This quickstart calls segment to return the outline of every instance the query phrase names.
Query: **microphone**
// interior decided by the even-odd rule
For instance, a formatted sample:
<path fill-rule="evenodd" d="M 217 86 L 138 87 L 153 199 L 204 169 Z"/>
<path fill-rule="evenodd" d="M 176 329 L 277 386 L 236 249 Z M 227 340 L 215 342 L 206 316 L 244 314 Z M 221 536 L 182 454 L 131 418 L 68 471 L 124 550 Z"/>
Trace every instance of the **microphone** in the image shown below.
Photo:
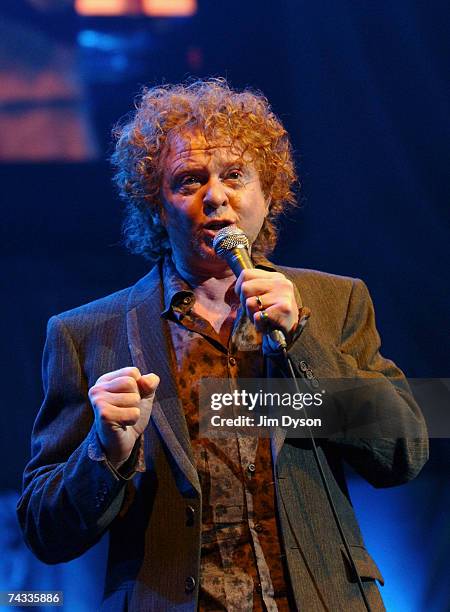
<path fill-rule="evenodd" d="M 244 269 L 250 269 L 254 268 L 248 252 L 249 246 L 249 242 L 247 237 L 241 229 L 234 225 L 230 225 L 224 227 L 218 231 L 213 241 L 213 247 L 217 255 L 226 261 L 237 278 Z M 264 334 L 271 352 L 278 352 L 287 348 L 287 344 L 285 336 L 281 330 L 276 329 L 272 329 Z"/>

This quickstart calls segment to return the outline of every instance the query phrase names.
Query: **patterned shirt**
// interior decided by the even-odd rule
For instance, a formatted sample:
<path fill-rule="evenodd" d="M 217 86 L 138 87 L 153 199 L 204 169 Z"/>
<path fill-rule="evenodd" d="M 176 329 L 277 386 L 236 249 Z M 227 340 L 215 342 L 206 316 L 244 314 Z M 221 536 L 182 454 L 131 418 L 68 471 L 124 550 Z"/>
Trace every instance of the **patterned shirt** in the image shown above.
<path fill-rule="evenodd" d="M 219 336 L 210 323 L 193 311 L 195 297 L 191 288 L 179 275 L 171 259 L 167 257 L 163 265 L 164 309 L 162 315 L 168 322 L 172 343 L 172 366 L 176 375 L 179 396 L 184 409 L 202 490 L 202 536 L 199 611 L 218 611 L 289 610 L 285 569 L 276 516 L 273 470 L 269 439 L 238 435 L 209 439 L 199 437 L 199 382 L 201 378 L 256 378 L 264 375 L 264 363 L 261 348 L 261 337 L 242 309 L 238 310 L 227 345 L 223 344 Z"/>

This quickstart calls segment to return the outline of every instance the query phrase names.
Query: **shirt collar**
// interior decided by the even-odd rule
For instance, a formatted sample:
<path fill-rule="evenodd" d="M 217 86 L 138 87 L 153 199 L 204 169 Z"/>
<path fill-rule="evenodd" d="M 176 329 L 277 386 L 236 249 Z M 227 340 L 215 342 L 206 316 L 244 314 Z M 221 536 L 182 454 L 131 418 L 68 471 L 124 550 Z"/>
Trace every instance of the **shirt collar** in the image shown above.
<path fill-rule="evenodd" d="M 171 254 L 167 254 L 163 262 L 162 269 L 162 278 L 164 298 L 164 309 L 161 314 L 162 317 L 169 318 L 175 308 L 184 313 L 191 309 L 195 302 L 194 292 L 188 283 L 180 276 L 170 255 Z"/>
<path fill-rule="evenodd" d="M 162 318 L 169 318 L 175 309 L 183 314 L 192 309 L 195 302 L 195 298 L 194 293 L 190 285 L 180 276 L 170 255 L 168 253 L 163 260 L 162 269 L 162 277 L 164 297 L 164 309 L 161 313 Z M 256 254 L 251 258 L 256 268 L 264 269 L 270 271 L 276 271 L 275 266 L 262 255 Z"/>

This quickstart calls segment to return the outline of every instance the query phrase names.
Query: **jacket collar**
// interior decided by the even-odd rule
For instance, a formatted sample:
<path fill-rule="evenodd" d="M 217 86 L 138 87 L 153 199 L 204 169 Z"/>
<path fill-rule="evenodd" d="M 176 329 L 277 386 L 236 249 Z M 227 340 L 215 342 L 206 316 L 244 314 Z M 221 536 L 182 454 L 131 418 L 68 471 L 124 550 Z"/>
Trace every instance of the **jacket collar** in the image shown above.
<path fill-rule="evenodd" d="M 185 418 L 182 408 L 177 396 L 177 389 L 170 363 L 170 340 L 167 329 L 160 317 L 163 307 L 163 294 L 161 288 L 161 275 L 160 264 L 156 266 L 132 288 L 127 304 L 127 328 L 129 347 L 133 363 L 143 373 L 156 372 L 161 378 L 151 416 L 152 420 L 186 480 L 181 487 L 187 494 L 192 487 L 200 494 L 200 486 Z"/>

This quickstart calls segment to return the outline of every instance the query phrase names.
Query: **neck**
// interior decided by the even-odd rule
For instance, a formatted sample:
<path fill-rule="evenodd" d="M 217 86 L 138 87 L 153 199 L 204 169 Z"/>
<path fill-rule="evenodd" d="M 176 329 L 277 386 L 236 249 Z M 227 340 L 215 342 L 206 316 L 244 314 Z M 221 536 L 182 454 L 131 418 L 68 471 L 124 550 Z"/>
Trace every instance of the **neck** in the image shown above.
<path fill-rule="evenodd" d="M 192 288 L 198 302 L 215 310 L 219 310 L 226 305 L 230 306 L 239 302 L 238 298 L 234 292 L 234 286 L 236 278 L 231 270 L 225 263 L 221 266 L 213 270 L 199 269 L 194 269 L 189 266 L 183 265 L 183 262 L 178 261 L 174 258 L 175 265 L 179 273 Z"/>

